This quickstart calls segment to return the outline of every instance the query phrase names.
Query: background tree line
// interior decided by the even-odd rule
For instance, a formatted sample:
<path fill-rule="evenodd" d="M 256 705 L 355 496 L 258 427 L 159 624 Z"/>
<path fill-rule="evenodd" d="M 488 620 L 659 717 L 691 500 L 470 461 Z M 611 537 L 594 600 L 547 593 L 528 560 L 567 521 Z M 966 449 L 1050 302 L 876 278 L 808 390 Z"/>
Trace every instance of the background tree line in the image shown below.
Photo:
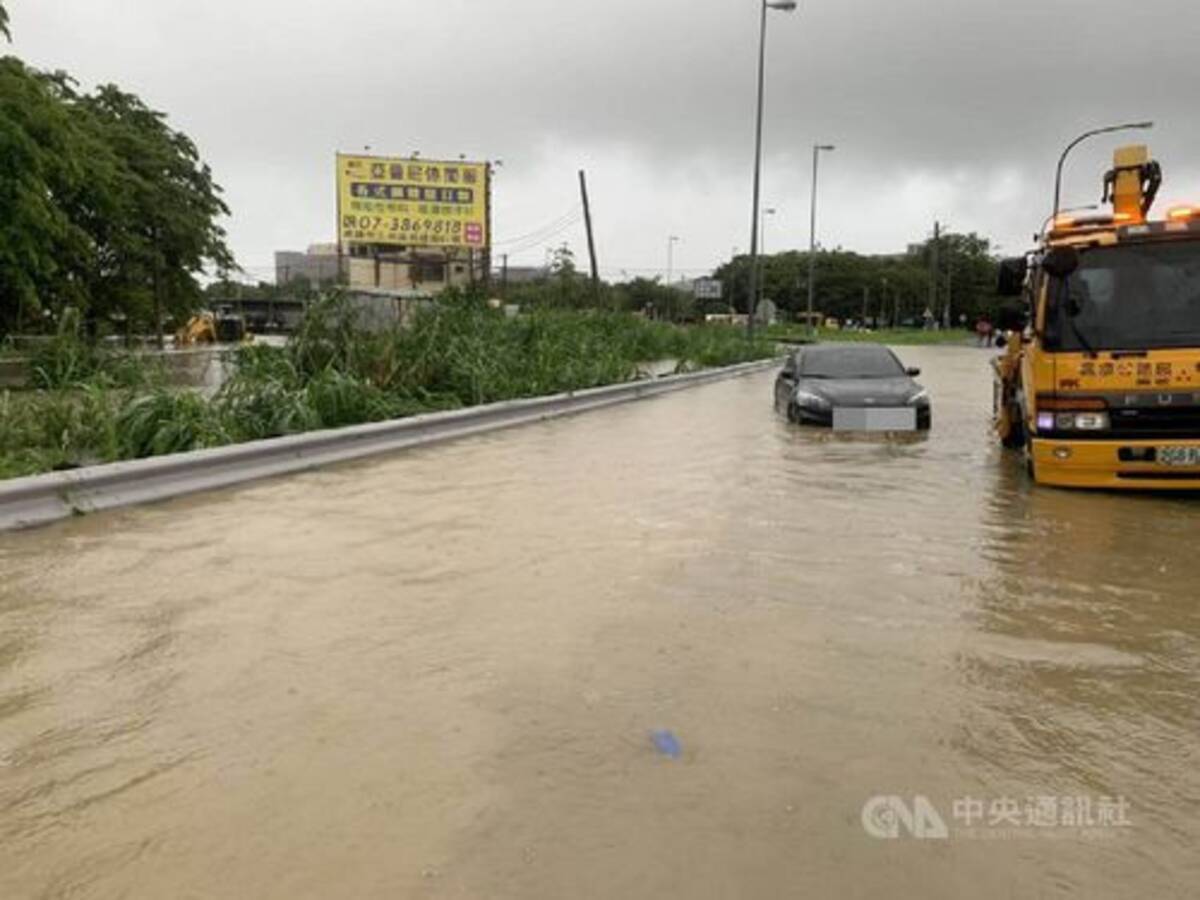
<path fill-rule="evenodd" d="M 544 279 L 508 286 L 504 299 L 526 306 L 584 309 L 595 307 L 614 310 L 651 313 L 654 317 L 677 321 L 692 321 L 710 313 L 747 312 L 750 275 L 750 257 L 742 254 L 718 267 L 712 276 L 724 283 L 724 298 L 719 301 L 698 301 L 682 286 L 668 287 L 657 279 L 638 278 L 614 284 L 602 283 L 596 291 L 586 275 L 577 269 L 572 251 L 564 245 L 556 251 Z M 817 251 L 815 310 L 843 321 L 869 319 L 879 324 L 921 324 L 930 303 L 934 247 L 932 238 L 900 255 L 869 256 L 847 251 Z M 989 242 L 976 234 L 941 234 L 937 248 L 937 302 L 933 314 L 942 322 L 948 297 L 954 326 L 965 315 L 970 326 L 983 314 L 995 318 L 1002 301 L 996 294 L 998 261 L 992 256 Z M 808 252 L 787 251 L 760 258 L 763 297 L 774 302 L 787 319 L 807 309 L 809 258 Z"/>
<path fill-rule="evenodd" d="M 524 308 L 582 309 L 599 309 L 608 311 L 648 313 L 653 318 L 677 322 L 688 321 L 695 317 L 695 303 L 690 292 L 669 288 L 656 279 L 639 278 L 617 283 L 601 281 L 599 285 L 593 285 L 588 275 L 578 269 L 574 253 L 565 243 L 554 250 L 544 276 L 533 281 L 507 285 L 493 279 L 492 294 Z"/>
<path fill-rule="evenodd" d="M 817 251 L 814 310 L 842 320 L 876 319 L 890 325 L 921 322 L 931 300 L 931 282 L 937 278 L 937 301 L 931 312 L 941 322 L 948 298 L 955 326 L 964 314 L 971 325 L 981 315 L 995 316 L 1002 300 L 996 294 L 998 261 L 992 256 L 989 241 L 975 234 L 946 234 L 938 238 L 936 277 L 933 262 L 935 250 L 932 237 L 903 254 L 870 256 L 842 250 Z M 762 258 L 762 296 L 773 301 L 786 316 L 804 312 L 808 305 L 809 253 L 791 250 Z M 750 257 L 742 255 L 721 266 L 714 275 L 725 284 L 726 303 L 732 302 L 739 311 L 747 311 L 750 276 Z"/>
<path fill-rule="evenodd" d="M 156 306 L 164 316 L 184 317 L 199 304 L 201 292 L 197 277 L 207 266 L 224 271 L 235 266 L 218 219 L 228 213 L 219 188 L 190 138 L 168 126 L 164 115 L 147 107 L 138 97 L 109 84 L 85 93 L 67 73 L 35 71 L 13 56 L 0 57 L 0 334 L 39 329 L 68 306 L 79 309 L 92 335 L 108 327 L 154 329 Z M 7 15 L 0 4 L 0 33 L 7 35 Z"/>

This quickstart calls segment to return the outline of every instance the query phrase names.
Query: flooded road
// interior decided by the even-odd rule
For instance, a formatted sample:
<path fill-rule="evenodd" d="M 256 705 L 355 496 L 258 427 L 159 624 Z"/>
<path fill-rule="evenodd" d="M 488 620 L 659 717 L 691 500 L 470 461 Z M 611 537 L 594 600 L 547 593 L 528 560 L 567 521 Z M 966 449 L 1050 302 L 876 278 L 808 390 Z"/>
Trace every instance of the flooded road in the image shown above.
<path fill-rule="evenodd" d="M 771 411 L 771 373 L 379 460 L 0 537 L 0 898 L 656 897 L 1186 898 L 1200 888 L 1200 555 L 1194 548 L 1200 501 L 1035 490 L 986 433 L 990 391 L 984 350 L 936 348 L 902 351 L 934 394 L 934 432 L 926 441 L 846 440 L 797 432 Z M 677 759 L 653 745 L 654 730 L 669 730 L 680 746 Z"/>

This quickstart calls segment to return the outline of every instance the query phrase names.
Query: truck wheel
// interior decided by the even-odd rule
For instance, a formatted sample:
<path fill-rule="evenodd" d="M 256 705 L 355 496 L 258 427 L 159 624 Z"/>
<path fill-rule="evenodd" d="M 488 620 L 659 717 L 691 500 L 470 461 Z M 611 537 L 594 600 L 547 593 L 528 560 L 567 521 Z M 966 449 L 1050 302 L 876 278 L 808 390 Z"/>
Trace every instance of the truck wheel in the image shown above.
<path fill-rule="evenodd" d="M 1028 442 L 1024 421 L 1018 410 L 1014 414 L 1010 414 L 1010 425 L 1008 433 L 1002 438 L 1002 445 L 1007 449 L 1018 449 L 1027 448 Z"/>

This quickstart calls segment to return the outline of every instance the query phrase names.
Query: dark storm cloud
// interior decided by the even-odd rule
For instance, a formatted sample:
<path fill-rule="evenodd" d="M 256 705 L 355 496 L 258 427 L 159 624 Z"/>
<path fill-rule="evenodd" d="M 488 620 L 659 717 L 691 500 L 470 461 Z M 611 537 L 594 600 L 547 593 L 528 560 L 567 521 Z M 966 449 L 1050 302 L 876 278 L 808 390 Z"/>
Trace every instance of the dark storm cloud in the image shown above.
<path fill-rule="evenodd" d="M 755 0 L 608 0 L 598 3 L 539 0 L 364 0 L 354 3 L 230 0 L 10 0 L 17 52 L 41 67 L 70 69 L 86 82 L 113 80 L 140 92 L 196 137 L 230 193 L 234 247 L 249 265 L 266 265 L 273 248 L 327 238 L 332 226 L 331 158 L 336 148 L 502 158 L 508 161 L 498 188 L 500 235 L 534 228 L 573 203 L 573 169 L 586 164 L 595 174 L 602 245 L 613 267 L 661 266 L 660 237 L 682 231 L 684 268 L 710 266 L 733 245 L 746 245 L 758 4 Z M 1167 196 L 1200 195 L 1199 125 L 1191 109 L 1195 79 L 1191 63 L 1200 22 L 1195 0 L 1004 0 L 803 0 L 799 14 L 772 13 L 770 25 L 766 196 L 780 208 L 775 246 L 807 241 L 808 149 L 816 139 L 839 144 L 823 180 L 825 241 L 871 250 L 893 249 L 919 237 L 935 216 L 986 232 L 1015 250 L 1047 210 L 1054 158 L 1065 141 L 1084 128 L 1114 120 L 1152 118 L 1160 124 L 1151 141 L 1168 170 Z M 1069 173 L 1069 198 L 1094 203 L 1112 141 L 1083 149 Z"/>

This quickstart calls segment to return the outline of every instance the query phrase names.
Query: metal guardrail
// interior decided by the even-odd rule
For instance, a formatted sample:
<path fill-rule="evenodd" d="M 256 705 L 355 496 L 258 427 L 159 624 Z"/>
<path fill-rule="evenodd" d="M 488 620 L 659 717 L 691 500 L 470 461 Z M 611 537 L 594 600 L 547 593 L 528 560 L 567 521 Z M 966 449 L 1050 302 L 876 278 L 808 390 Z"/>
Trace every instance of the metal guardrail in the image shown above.
<path fill-rule="evenodd" d="M 109 464 L 0 482 L 0 531 L 35 527 L 73 516 L 164 499 L 317 468 L 326 465 L 587 411 L 755 372 L 777 365 L 776 359 L 537 398 L 518 400 L 376 423 L 315 432 L 134 461 Z"/>

